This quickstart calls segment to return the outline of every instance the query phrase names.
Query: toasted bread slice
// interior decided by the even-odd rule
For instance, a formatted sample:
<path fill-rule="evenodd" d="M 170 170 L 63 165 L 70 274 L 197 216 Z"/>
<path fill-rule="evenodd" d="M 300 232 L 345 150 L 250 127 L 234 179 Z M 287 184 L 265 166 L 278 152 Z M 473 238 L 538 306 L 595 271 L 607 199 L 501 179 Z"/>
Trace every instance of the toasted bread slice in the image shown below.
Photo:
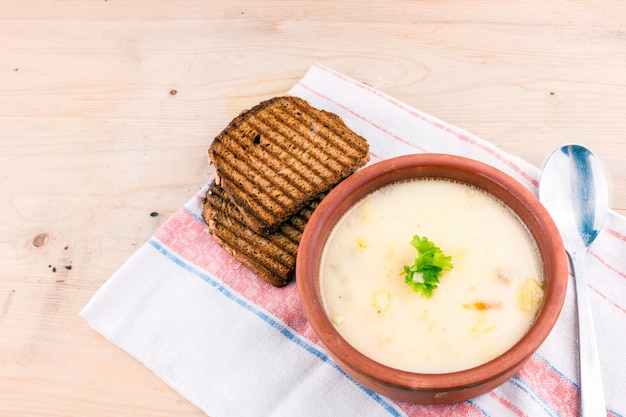
<path fill-rule="evenodd" d="M 209 228 L 209 232 L 222 247 L 234 257 L 264 280 L 272 285 L 279 287 L 286 285 L 292 278 L 295 267 L 298 245 L 306 224 L 317 206 L 321 200 L 322 196 L 310 202 L 303 208 L 280 226 L 277 231 L 269 234 L 259 234 L 248 227 L 243 216 L 225 194 L 224 190 L 213 181 L 206 195 L 202 215 Z"/>
<path fill-rule="evenodd" d="M 209 149 L 209 157 L 216 170 L 218 181 L 230 199 L 243 215 L 249 227 L 259 233 L 270 233 L 314 198 L 354 172 L 369 161 L 369 147 L 366 140 L 349 129 L 340 117 L 335 114 L 314 108 L 304 100 L 296 97 L 282 96 L 265 101 L 239 115 L 216 137 Z"/>

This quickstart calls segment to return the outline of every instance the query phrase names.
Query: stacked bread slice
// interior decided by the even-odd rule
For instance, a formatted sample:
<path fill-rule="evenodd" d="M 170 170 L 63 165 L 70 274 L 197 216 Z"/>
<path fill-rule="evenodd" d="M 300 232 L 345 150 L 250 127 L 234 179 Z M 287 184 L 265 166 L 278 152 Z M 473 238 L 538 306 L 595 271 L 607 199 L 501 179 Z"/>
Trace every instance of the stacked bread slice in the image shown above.
<path fill-rule="evenodd" d="M 231 254 L 267 282 L 275 286 L 285 286 L 292 279 L 299 242 L 306 223 L 323 197 L 332 187 L 369 161 L 369 147 L 365 139 L 350 130 L 338 115 L 311 107 L 305 100 L 290 96 L 282 96 L 265 101 L 237 116 L 215 139 L 209 148 L 209 158 L 216 171 L 216 176 L 207 193 L 202 214 L 214 239 Z"/>

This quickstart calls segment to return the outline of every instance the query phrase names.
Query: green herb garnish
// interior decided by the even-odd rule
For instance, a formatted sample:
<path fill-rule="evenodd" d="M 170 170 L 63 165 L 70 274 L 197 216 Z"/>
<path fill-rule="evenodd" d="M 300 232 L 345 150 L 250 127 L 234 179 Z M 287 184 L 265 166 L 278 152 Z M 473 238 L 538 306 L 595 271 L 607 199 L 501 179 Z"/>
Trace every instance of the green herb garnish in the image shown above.
<path fill-rule="evenodd" d="M 451 256 L 445 256 L 441 249 L 435 245 L 425 237 L 421 237 L 414 235 L 410 244 L 417 250 L 418 254 L 412 266 L 404 265 L 405 282 L 415 291 L 420 293 L 427 298 L 431 298 L 433 290 L 437 288 L 442 271 L 452 269 Z"/>

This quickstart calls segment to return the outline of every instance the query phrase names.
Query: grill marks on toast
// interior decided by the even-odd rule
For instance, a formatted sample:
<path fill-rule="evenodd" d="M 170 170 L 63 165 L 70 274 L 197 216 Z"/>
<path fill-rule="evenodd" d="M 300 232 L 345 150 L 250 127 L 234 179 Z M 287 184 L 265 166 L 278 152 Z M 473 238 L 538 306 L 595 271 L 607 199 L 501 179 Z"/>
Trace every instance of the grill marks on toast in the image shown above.
<path fill-rule="evenodd" d="M 321 200 L 321 195 L 280 226 L 278 230 L 268 235 L 259 234 L 247 226 L 245 219 L 229 199 L 222 188 L 214 182 L 210 186 L 205 199 L 202 216 L 205 221 L 209 226 L 209 231 L 212 235 L 224 249 L 267 282 L 275 286 L 284 286 L 291 280 L 295 267 L 298 245 L 306 224 L 317 206 Z"/>
<path fill-rule="evenodd" d="M 368 146 L 365 140 L 350 130 L 337 115 L 313 108 L 304 100 L 294 97 L 278 97 L 264 102 L 241 114 L 216 138 L 209 151 L 209 156 L 216 167 L 222 186 L 230 198 L 247 220 L 250 227 L 261 233 L 269 233 L 313 198 L 352 173 L 368 161 Z"/>
<path fill-rule="evenodd" d="M 273 211 L 281 207 L 289 206 L 296 203 L 301 191 L 290 187 L 292 191 L 291 196 L 287 192 L 289 185 L 285 183 L 281 184 L 274 181 L 271 181 L 264 177 L 264 170 L 261 168 L 254 168 L 250 167 L 245 173 L 238 170 L 237 161 L 228 160 L 221 160 L 222 168 L 217 170 L 222 185 L 229 195 L 235 204 L 239 207 L 241 212 L 250 220 L 251 224 L 256 224 L 256 231 L 269 232 L 272 228 L 266 225 L 262 224 L 262 220 L 259 216 L 266 217 L 272 215 Z M 265 195 L 264 200 L 255 200 L 257 206 L 253 209 L 249 208 L 246 197 L 250 195 L 254 195 L 258 188 L 263 188 Z"/>
<path fill-rule="evenodd" d="M 296 146 L 300 145 L 303 156 L 310 155 L 320 167 L 319 175 L 324 176 L 323 169 L 336 175 L 342 175 L 346 170 L 350 170 L 356 161 L 363 158 L 363 152 L 367 153 L 367 148 L 355 148 L 354 141 L 346 140 L 346 126 L 337 115 L 325 111 L 309 112 L 302 107 L 302 103 L 294 102 L 297 116 L 302 120 L 295 119 L 282 108 L 276 108 L 271 113 L 277 122 L 276 127 L 290 129 L 289 133 L 282 135 L 287 139 L 300 136 L 307 139 L 309 147 L 303 148 L 302 143 L 296 142 Z M 345 153 L 336 153 L 340 149 Z"/>
<path fill-rule="evenodd" d="M 310 159 L 306 157 L 313 153 L 297 141 L 293 141 L 293 137 L 299 135 L 298 129 L 290 125 L 293 121 L 272 118 L 271 120 L 252 119 L 248 122 L 258 131 L 267 131 L 268 133 L 259 138 L 260 143 L 270 155 L 274 154 L 275 158 L 269 158 L 265 162 L 269 164 L 273 162 L 294 172 L 296 176 L 310 184 L 314 187 L 320 185 L 320 180 L 331 167 L 327 166 L 325 160 L 319 159 Z M 308 178 L 301 173 L 311 171 L 316 175 Z"/>

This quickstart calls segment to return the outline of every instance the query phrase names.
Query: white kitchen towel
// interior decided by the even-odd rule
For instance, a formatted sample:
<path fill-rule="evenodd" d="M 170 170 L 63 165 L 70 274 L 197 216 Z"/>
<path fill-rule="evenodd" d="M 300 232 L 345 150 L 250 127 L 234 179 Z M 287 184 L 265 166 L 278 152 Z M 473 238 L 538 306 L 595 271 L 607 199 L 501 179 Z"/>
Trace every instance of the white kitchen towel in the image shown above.
<path fill-rule="evenodd" d="M 294 282 L 283 288 L 271 287 L 242 266 L 212 240 L 200 215 L 206 185 L 166 222 L 99 290 L 81 312 L 81 317 L 98 332 L 143 363 L 187 399 L 211 417 L 280 416 L 328 417 L 337 416 L 578 416 L 578 395 L 576 305 L 571 279 L 564 308 L 554 330 L 539 350 L 515 376 L 494 391 L 459 404 L 440 406 L 423 406 L 396 402 L 365 389 L 345 375 L 327 355 L 303 315 Z M 483 161 L 509 174 L 537 194 L 540 170 L 473 135 L 396 100 L 367 85 L 316 63 L 288 93 L 309 100 L 313 106 L 339 114 L 350 127 L 370 142 L 371 163 L 402 154 L 433 152 L 456 154 Z M 589 288 L 601 358 L 608 415 L 626 417 L 626 219 L 611 211 L 603 231 L 586 257 Z"/>

